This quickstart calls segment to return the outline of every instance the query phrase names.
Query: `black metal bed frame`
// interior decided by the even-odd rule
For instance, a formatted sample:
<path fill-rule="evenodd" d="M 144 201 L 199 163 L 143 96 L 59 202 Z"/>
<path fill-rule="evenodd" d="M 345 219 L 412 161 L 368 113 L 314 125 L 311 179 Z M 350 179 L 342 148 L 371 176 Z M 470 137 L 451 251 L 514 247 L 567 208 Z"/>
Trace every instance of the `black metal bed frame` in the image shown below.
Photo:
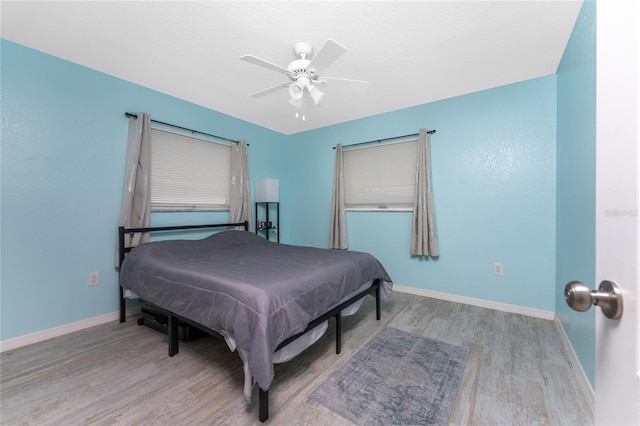
<path fill-rule="evenodd" d="M 341 354 L 342 335 L 341 312 L 354 303 L 368 295 L 374 296 L 376 300 L 376 320 L 381 320 L 380 287 L 380 280 L 373 280 L 372 285 L 331 309 L 309 323 L 303 331 L 286 339 L 276 347 L 276 351 L 284 347 L 332 317 L 335 318 L 336 334 L 336 354 Z M 151 232 L 201 229 L 227 227 L 244 227 L 247 232 L 249 228 L 249 222 L 236 223 L 156 227 L 132 228 L 119 227 L 119 247 L 120 265 L 132 247 L 125 247 L 125 234 Z M 222 338 L 220 333 L 203 325 L 154 305 L 151 306 L 168 317 L 168 354 L 171 358 L 179 352 L 179 341 L 178 322 L 184 322 L 214 336 Z M 269 418 L 269 404 L 268 391 L 259 387 L 259 419 L 262 423 Z M 126 305 L 123 288 L 119 284 L 120 298 L 120 323 L 126 322 Z"/>

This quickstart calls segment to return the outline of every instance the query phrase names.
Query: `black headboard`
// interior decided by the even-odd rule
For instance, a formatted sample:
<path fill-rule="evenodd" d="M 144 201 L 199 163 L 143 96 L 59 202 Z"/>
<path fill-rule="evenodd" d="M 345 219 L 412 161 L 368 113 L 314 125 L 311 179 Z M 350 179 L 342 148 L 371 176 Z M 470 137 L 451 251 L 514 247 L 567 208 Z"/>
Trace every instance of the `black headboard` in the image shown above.
<path fill-rule="evenodd" d="M 220 228 L 243 227 L 245 231 L 249 231 L 249 221 L 244 222 L 217 224 L 190 225 L 155 227 L 132 228 L 118 227 L 119 239 L 119 265 L 121 265 L 127 252 L 131 251 L 132 247 L 125 247 L 125 234 L 167 231 L 192 230 L 197 229 Z M 126 318 L 126 304 L 122 287 L 119 284 L 120 298 L 120 323 L 125 322 Z"/>

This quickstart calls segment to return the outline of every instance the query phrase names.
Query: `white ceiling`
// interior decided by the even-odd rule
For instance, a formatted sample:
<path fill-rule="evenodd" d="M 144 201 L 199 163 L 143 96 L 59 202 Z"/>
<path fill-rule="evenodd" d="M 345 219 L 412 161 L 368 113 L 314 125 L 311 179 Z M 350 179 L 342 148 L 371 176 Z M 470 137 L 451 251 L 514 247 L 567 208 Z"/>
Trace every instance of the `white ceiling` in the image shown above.
<path fill-rule="evenodd" d="M 9 40 L 285 134 L 291 134 L 555 73 L 583 1 L 511 1 L 195 1 L 139 2 L 87 1 L 1 2 L 1 37 Z M 358 94 L 330 84 L 322 90 L 327 94 L 319 106 L 307 112 L 306 121 L 297 120 L 286 89 L 256 100 L 247 94 L 288 81 L 284 75 L 238 60 L 241 55 L 251 54 L 285 67 L 294 59 L 293 45 L 301 41 L 310 42 L 317 51 L 329 37 L 345 46 L 348 52 L 320 75 L 370 81 L 366 93 Z M 171 117 L 156 117 L 169 121 Z"/>

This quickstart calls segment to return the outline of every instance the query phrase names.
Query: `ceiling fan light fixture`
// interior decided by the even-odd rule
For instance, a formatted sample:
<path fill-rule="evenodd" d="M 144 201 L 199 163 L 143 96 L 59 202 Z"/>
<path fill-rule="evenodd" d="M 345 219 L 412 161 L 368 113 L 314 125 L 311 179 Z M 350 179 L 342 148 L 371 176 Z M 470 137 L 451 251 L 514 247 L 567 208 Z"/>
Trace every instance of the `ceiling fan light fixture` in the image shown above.
<path fill-rule="evenodd" d="M 313 47 L 307 41 L 294 44 L 294 53 L 296 57 L 286 68 L 252 55 L 244 55 L 240 59 L 252 64 L 261 66 L 285 75 L 289 81 L 248 95 L 255 98 L 270 94 L 283 88 L 287 88 L 290 97 L 289 102 L 292 106 L 302 110 L 302 119 L 306 120 L 304 110 L 314 105 L 316 106 L 324 99 L 325 93 L 317 88 L 327 86 L 327 80 L 336 80 L 354 83 L 368 83 L 364 81 L 330 77 L 321 78 L 322 70 L 329 66 L 346 53 L 346 48 L 333 40 L 329 38 L 315 54 Z M 305 99 L 305 92 L 309 94 L 313 104 Z"/>
<path fill-rule="evenodd" d="M 303 97 L 304 91 L 304 87 L 301 83 L 297 82 L 290 84 L 289 87 L 289 94 L 291 98 L 295 100 L 299 100 Z"/>

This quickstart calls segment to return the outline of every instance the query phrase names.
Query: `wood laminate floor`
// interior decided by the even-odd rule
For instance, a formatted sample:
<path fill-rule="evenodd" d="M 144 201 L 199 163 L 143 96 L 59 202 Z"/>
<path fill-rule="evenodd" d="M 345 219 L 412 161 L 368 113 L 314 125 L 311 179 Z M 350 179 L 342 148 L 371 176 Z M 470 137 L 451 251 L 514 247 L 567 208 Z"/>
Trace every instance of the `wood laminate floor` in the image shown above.
<path fill-rule="evenodd" d="M 140 425 L 147 424 L 170 425 L 257 425 L 257 389 L 248 405 L 243 398 L 243 368 L 238 354 L 230 352 L 224 342 L 209 336 L 180 344 L 180 353 L 172 358 L 167 356 L 166 336 L 147 327 L 138 326 L 132 317 L 124 324 L 112 322 L 1 354 L 0 425 Z M 275 379 L 270 391 L 270 417 L 266 424 L 281 425 L 349 425 L 346 420 L 308 398 L 313 391 L 383 327 L 390 326 L 471 349 L 464 376 L 450 420 L 455 425 L 593 425 L 593 411 L 577 380 L 578 371 L 563 347 L 560 334 L 553 322 L 524 316 L 395 292 L 390 303 L 383 304 L 382 321 L 375 321 L 375 301 L 368 296 L 358 314 L 343 320 L 343 349 L 340 355 L 335 354 L 333 321 L 323 338 L 292 361 L 276 366 Z"/>

